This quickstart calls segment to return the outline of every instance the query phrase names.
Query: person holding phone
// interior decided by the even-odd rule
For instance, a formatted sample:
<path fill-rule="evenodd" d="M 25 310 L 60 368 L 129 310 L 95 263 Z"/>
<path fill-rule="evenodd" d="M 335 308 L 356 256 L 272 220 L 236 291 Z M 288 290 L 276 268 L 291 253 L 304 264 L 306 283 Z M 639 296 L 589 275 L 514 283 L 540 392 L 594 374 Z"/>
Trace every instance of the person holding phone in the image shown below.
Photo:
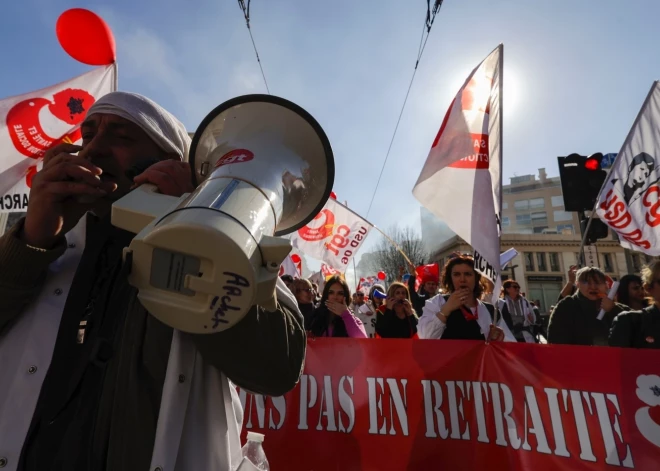
<path fill-rule="evenodd" d="M 376 323 L 376 332 L 380 338 L 417 338 L 417 330 L 418 318 L 413 308 L 407 286 L 399 282 L 394 282 L 389 287 L 385 303 L 379 306 Z"/>

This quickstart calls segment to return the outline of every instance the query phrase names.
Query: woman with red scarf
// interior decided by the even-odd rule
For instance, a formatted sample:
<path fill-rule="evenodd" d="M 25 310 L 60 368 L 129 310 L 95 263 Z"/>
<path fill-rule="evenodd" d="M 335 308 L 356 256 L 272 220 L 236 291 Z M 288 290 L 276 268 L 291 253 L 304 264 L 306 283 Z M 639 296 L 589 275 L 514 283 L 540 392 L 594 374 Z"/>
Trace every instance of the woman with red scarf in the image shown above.
<path fill-rule="evenodd" d="M 380 338 L 417 338 L 417 328 L 418 318 L 411 303 L 408 288 L 402 283 L 398 282 L 394 282 L 389 287 L 385 304 L 381 305 L 378 309 L 376 324 L 376 332 Z"/>
<path fill-rule="evenodd" d="M 461 255 L 451 259 L 444 267 L 443 286 L 448 295 L 439 295 L 427 301 L 422 316 L 419 321 L 419 337 L 423 339 L 455 339 L 501 341 L 501 340 L 515 340 L 504 323 L 502 328 L 493 325 L 494 307 L 490 304 L 479 301 L 482 291 L 481 276 L 474 268 L 474 259 L 470 256 Z"/>

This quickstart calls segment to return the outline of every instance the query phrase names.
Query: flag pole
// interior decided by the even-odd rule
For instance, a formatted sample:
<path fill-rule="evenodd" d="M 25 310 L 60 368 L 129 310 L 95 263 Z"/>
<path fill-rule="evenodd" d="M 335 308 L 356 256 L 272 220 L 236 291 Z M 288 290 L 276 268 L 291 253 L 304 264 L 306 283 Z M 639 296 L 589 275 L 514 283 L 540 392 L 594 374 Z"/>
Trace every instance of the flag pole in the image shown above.
<path fill-rule="evenodd" d="M 355 253 L 352 258 L 354 273 L 355 292 L 357 293 L 358 289 L 356 272 L 355 257 Z M 346 208 L 348 208 L 348 203 L 346 199 L 344 205 L 345 203 Z"/>
<path fill-rule="evenodd" d="M 342 204 L 338 201 L 334 201 L 339 205 L 346 208 L 346 209 L 362 219 L 383 235 L 401 254 L 408 263 L 412 266 L 414 265 L 403 251 L 394 240 L 391 239 L 387 234 L 374 224 L 369 221 L 355 212 L 348 208 L 347 204 Z"/>
<path fill-rule="evenodd" d="M 404 258 L 410 265 L 414 267 L 414 265 L 403 251 L 394 240 L 393 240 L 383 231 L 375 225 L 372 224 L 372 227 L 382 234 L 401 254 Z"/>
<path fill-rule="evenodd" d="M 502 190 L 503 184 L 503 98 L 503 80 L 504 76 L 503 43 L 500 44 L 499 65 L 499 113 L 500 117 L 499 122 L 499 145 L 500 149 L 499 158 L 500 169 L 499 182 L 499 213 L 497 217 L 499 227 L 498 230 L 498 235 L 500 250 L 501 252 L 501 235 L 502 227 L 501 223 L 503 194 Z M 497 327 L 500 315 L 497 301 L 500 294 L 496 292 L 498 288 L 497 278 L 493 288 L 494 319 L 493 324 Z M 501 264 L 498 260 L 499 271 L 498 269 L 499 284 L 501 287 Z"/>

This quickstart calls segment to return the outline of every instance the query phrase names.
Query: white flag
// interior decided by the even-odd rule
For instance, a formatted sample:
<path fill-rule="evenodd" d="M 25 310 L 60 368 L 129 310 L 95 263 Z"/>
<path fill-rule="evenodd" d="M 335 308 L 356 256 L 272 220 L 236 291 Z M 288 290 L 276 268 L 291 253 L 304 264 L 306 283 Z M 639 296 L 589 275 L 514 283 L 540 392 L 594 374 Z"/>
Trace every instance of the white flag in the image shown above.
<path fill-rule="evenodd" d="M 362 245 L 372 227 L 368 222 L 345 206 L 330 197 L 324 207 L 310 223 L 292 234 L 288 235 L 294 248 L 311 257 L 321 260 L 334 269 L 344 273 L 353 257 Z"/>
<path fill-rule="evenodd" d="M 501 44 L 471 73 L 450 105 L 413 192 L 421 204 L 445 222 L 458 235 L 471 245 L 499 277 L 500 267 L 500 238 L 501 170 L 502 163 L 501 146 L 501 131 L 500 88 L 503 54 L 503 48 Z"/>
<path fill-rule="evenodd" d="M 655 81 L 611 169 L 599 195 L 596 211 L 600 219 L 617 232 L 622 247 L 643 252 L 649 255 L 660 255 L 660 83 Z"/>
<path fill-rule="evenodd" d="M 116 89 L 116 64 L 97 68 L 89 72 L 57 85 L 29 93 L 0 100 L 0 212 L 17 212 L 26 211 L 29 198 L 29 190 L 32 176 L 40 169 L 45 151 L 61 143 L 77 143 L 81 138 L 79 127 L 87 112 L 96 99 Z"/>
<path fill-rule="evenodd" d="M 280 267 L 279 276 L 288 275 L 292 276 L 294 278 L 302 278 L 302 261 L 301 257 L 297 254 L 290 254 L 284 260 Z"/>

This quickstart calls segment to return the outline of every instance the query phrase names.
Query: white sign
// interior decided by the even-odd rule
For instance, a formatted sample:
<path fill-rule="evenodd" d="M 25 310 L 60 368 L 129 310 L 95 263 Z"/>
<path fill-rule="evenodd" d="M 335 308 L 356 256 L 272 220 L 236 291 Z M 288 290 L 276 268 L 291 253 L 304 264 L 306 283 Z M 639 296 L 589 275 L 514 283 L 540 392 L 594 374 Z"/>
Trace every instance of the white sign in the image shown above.
<path fill-rule="evenodd" d="M 584 266 L 593 267 L 599 268 L 598 253 L 595 245 L 584 246 L 584 252 L 585 262 Z"/>

